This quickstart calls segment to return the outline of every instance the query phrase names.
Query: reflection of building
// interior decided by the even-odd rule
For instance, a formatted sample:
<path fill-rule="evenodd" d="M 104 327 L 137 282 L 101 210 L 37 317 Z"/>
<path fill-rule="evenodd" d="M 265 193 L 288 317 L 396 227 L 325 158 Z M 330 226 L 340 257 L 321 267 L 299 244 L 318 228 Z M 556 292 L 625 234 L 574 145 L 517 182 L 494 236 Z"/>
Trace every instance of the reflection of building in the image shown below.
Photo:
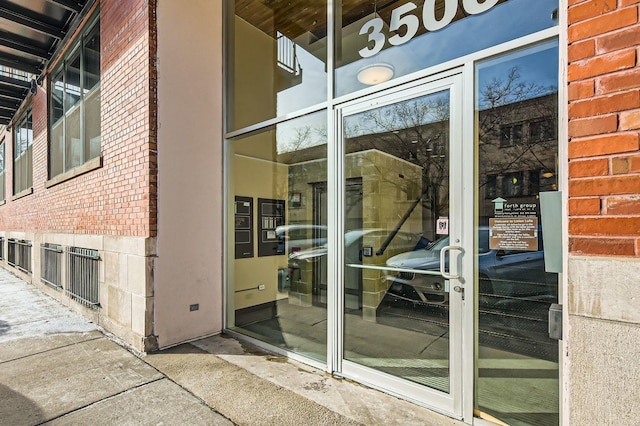
<path fill-rule="evenodd" d="M 479 147 L 481 158 L 479 163 L 480 189 L 480 218 L 491 218 L 494 208 L 493 199 L 501 197 L 511 202 L 528 203 L 537 203 L 539 192 L 557 190 L 557 149 L 556 112 L 557 95 L 549 95 L 487 109 L 480 111 L 478 120 L 480 128 Z"/>
<path fill-rule="evenodd" d="M 637 402 L 639 297 L 634 278 L 639 269 L 638 145 L 637 24 L 638 8 L 634 2 L 574 2 L 511 0 L 415 2 L 237 0 L 228 2 L 7 0 L 2 2 L 0 66 L 12 68 L 0 77 L 0 199 L 0 265 L 88 317 L 139 351 L 154 350 L 218 332 L 253 338 L 270 349 L 289 354 L 472 423 L 477 415 L 517 424 L 630 424 Z M 539 192 L 562 191 L 555 219 L 563 268 L 555 295 L 562 306 L 563 340 L 550 342 L 543 357 L 530 348 L 546 338 L 549 299 L 529 318 L 532 293 L 516 298 L 511 291 L 523 272 L 505 281 L 505 297 L 487 309 L 486 300 L 495 297 L 479 273 L 475 229 L 489 224 L 498 203 L 534 205 L 539 217 Z M 465 279 L 447 291 L 459 303 L 451 317 L 445 308 L 433 322 L 424 321 L 425 306 L 403 306 L 382 320 L 375 310 L 385 295 L 384 268 L 389 257 L 416 247 L 415 235 L 434 241 L 438 220 L 446 224 L 464 250 L 453 250 Z M 367 130 L 348 118 L 442 91 L 448 93 L 445 116 L 420 122 L 420 109 L 404 113 L 405 125 L 385 129 L 387 115 Z M 512 86 L 512 100 L 501 102 L 500 92 L 482 102 L 482 86 L 495 81 L 508 82 L 511 65 L 521 65 L 522 79 Z M 356 76 L 376 64 L 393 73 L 388 81 L 367 87 Z M 304 131 L 279 141 L 278 128 L 301 128 L 320 122 L 311 147 L 303 148 Z M 317 248 L 321 253 L 292 269 L 290 254 Z M 490 345 L 482 346 L 477 332 L 486 320 L 494 331 Z M 298 235 L 275 233 L 279 223 L 304 227 Z M 527 92 L 526 83 L 559 91 Z M 496 265 L 508 263 L 505 253 L 493 253 Z M 235 211 L 235 196 L 241 197 L 245 210 Z M 236 256 L 235 243 L 250 247 Z M 350 230 L 353 236 L 353 246 L 342 240 Z M 512 333 L 504 347 L 503 329 Z M 399 237 L 388 238 L 400 223 Z"/>

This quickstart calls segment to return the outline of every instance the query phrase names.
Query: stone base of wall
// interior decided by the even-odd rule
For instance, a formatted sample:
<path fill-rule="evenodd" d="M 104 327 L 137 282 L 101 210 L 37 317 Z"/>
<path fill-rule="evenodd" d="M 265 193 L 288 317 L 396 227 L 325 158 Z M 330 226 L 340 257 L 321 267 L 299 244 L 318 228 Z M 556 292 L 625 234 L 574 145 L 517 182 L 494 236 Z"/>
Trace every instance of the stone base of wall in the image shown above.
<path fill-rule="evenodd" d="M 640 276 L 640 259 L 630 258 L 569 257 L 569 321 L 565 334 L 568 359 L 566 375 L 566 390 L 568 394 L 568 417 L 572 425 L 594 425 L 635 424 L 640 406 L 640 383 L 637 379 L 640 375 L 640 285 L 637 277 Z"/>
<path fill-rule="evenodd" d="M 626 425 L 637 424 L 640 407 L 640 381 L 640 326 L 631 324 L 612 322 L 577 316 L 570 316 L 570 327 L 568 335 L 569 346 L 568 350 L 569 362 L 568 384 L 569 398 L 569 417 L 571 425 Z"/>
<path fill-rule="evenodd" d="M 153 334 L 154 294 L 153 260 L 156 255 L 156 238 L 102 236 L 96 235 L 50 234 L 12 232 L 0 232 L 0 237 L 4 237 L 5 242 L 11 238 L 32 241 L 32 274 L 27 274 L 9 265 L 6 260 L 6 245 L 5 249 L 5 260 L 0 261 L 0 266 L 4 267 L 21 278 L 36 285 L 39 289 L 106 330 L 136 351 L 147 352 L 157 348 L 157 340 Z M 89 308 L 70 298 L 63 289 L 67 286 L 65 254 L 61 262 L 62 274 L 62 289 L 55 288 L 41 281 L 41 246 L 45 243 L 57 244 L 63 247 L 76 247 L 97 250 L 100 256 L 99 267 L 99 297 L 100 307 L 96 309 Z"/>

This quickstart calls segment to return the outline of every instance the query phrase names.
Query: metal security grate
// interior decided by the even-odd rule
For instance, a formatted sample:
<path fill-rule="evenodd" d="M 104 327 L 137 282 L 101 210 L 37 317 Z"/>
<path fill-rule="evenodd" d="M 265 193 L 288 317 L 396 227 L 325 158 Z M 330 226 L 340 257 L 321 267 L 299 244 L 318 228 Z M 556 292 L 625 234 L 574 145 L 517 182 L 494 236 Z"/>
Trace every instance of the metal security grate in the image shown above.
<path fill-rule="evenodd" d="M 66 292 L 70 297 L 88 307 L 96 309 L 100 307 L 99 298 L 99 264 L 100 258 L 97 250 L 74 247 L 68 247 L 66 251 L 67 263 L 66 281 L 67 285 Z"/>
<path fill-rule="evenodd" d="M 8 256 L 7 260 L 10 265 L 26 273 L 32 273 L 31 264 L 31 249 L 32 245 L 31 241 L 24 240 L 8 239 Z"/>
<path fill-rule="evenodd" d="M 62 287 L 62 263 L 63 251 L 61 246 L 55 244 L 45 243 L 41 245 L 41 280 L 45 283 L 53 287 L 58 289 Z"/>

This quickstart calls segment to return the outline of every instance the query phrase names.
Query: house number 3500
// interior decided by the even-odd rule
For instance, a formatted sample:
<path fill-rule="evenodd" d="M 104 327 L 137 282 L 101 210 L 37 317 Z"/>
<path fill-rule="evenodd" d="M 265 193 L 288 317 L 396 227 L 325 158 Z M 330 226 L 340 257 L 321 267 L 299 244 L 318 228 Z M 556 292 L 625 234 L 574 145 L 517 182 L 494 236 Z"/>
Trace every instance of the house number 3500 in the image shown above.
<path fill-rule="evenodd" d="M 397 33 L 388 39 L 390 44 L 396 46 L 408 42 L 418 33 L 419 21 L 418 17 L 410 13 L 418 7 L 412 2 L 408 2 L 392 11 L 389 27 L 389 31 Z M 443 28 L 450 24 L 456 15 L 458 4 L 458 0 L 444 0 L 444 14 L 440 19 L 436 19 L 435 10 L 436 0 L 425 0 L 422 12 L 422 23 L 427 31 L 435 31 Z M 383 32 L 384 21 L 380 18 L 374 18 L 363 25 L 359 33 L 361 35 L 368 34 L 368 46 L 358 51 L 362 58 L 370 57 L 380 52 L 385 44 L 386 38 Z M 486 0 L 482 2 L 478 0 L 463 0 L 464 10 L 469 14 L 477 14 L 487 11 L 497 4 L 499 0 Z M 403 35 L 398 35 L 399 30 L 403 27 L 407 27 Z"/>

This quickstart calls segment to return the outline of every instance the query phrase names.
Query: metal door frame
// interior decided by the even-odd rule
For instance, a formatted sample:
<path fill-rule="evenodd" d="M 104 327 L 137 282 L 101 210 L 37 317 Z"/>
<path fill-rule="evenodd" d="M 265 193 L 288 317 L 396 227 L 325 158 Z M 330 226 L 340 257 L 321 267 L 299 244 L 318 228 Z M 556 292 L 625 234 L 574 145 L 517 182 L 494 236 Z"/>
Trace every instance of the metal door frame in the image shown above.
<path fill-rule="evenodd" d="M 463 147 L 463 139 L 468 141 L 468 129 L 474 127 L 464 122 L 466 108 L 463 102 L 466 85 L 462 69 L 457 69 L 394 89 L 350 102 L 336 107 L 334 115 L 336 125 L 334 137 L 336 142 L 329 150 L 329 157 L 336 165 L 334 172 L 329 174 L 329 188 L 335 191 L 334 196 L 329 199 L 329 220 L 334 223 L 333 230 L 328 239 L 330 257 L 329 264 L 336 266 L 329 277 L 329 301 L 333 307 L 329 309 L 328 350 L 329 369 L 336 375 L 349 378 L 459 419 L 463 419 L 463 404 L 473 403 L 473 254 L 473 184 L 473 145 Z M 451 279 L 451 287 L 469 285 L 464 293 L 451 293 L 449 328 L 450 332 L 450 390 L 448 394 L 353 363 L 343 359 L 344 319 L 344 308 L 342 294 L 344 290 L 344 251 L 343 244 L 344 226 L 343 222 L 345 189 L 344 177 L 345 157 L 343 138 L 343 117 L 443 90 L 450 90 L 450 223 L 456 224 L 450 229 L 451 244 L 463 248 L 456 256 L 458 260 L 449 272 L 460 276 L 456 283 Z"/>

